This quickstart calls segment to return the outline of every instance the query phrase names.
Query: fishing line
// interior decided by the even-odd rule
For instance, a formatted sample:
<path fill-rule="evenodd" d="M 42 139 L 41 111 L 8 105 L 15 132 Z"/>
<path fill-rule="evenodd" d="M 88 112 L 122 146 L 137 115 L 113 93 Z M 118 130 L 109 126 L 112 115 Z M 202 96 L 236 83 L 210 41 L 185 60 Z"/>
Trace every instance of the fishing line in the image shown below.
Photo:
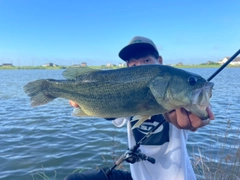
<path fill-rule="evenodd" d="M 145 154 L 141 153 L 140 149 L 138 149 L 142 143 L 148 141 L 153 136 L 151 136 L 159 127 L 165 123 L 166 123 L 166 120 L 163 119 L 159 124 L 151 129 L 141 140 L 137 142 L 133 148 L 127 150 L 115 163 L 111 168 L 106 171 L 106 173 L 108 176 L 111 172 L 113 170 L 124 161 L 127 161 L 128 163 L 132 163 L 132 164 L 141 160 L 146 160 L 152 163 L 153 164 L 155 163 L 155 159 L 147 156 Z M 240 49 L 230 58 L 215 72 L 206 80 L 209 81 L 210 81 L 221 71 L 231 62 L 240 54 Z"/>

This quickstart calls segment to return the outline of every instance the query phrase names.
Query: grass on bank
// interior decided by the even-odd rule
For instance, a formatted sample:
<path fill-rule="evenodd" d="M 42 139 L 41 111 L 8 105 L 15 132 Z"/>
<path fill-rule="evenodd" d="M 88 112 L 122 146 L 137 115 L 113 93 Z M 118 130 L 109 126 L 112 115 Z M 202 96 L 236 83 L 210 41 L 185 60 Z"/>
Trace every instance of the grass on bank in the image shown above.
<path fill-rule="evenodd" d="M 34 69 L 32 70 L 37 69 L 35 70 L 40 69 L 55 70 L 61 69 L 65 69 L 68 67 L 64 66 L 55 66 L 57 67 L 51 66 L 46 66 L 48 67 L 40 66 L 0 66 L 0 70 L 30 70 Z"/>
<path fill-rule="evenodd" d="M 0 66 L 0 70 L 27 70 L 38 69 L 55 70 L 71 68 L 74 68 L 71 66 Z M 173 67 L 180 68 L 218 68 L 222 65 L 216 63 L 214 64 L 208 64 L 190 65 L 173 65 Z M 103 65 L 101 66 L 89 66 L 90 68 L 97 69 L 114 69 L 123 68 L 121 67 L 115 66 L 111 67 L 107 67 Z M 235 68 L 240 68 L 240 65 L 229 65 L 226 67 Z"/>
<path fill-rule="evenodd" d="M 229 134 L 233 134 L 232 124 L 231 120 L 228 120 L 226 126 L 226 131 L 221 133 L 216 134 L 210 132 L 209 135 L 211 139 L 214 139 L 215 145 L 209 143 L 209 147 L 210 153 L 205 151 L 207 149 L 202 149 L 196 144 L 193 148 L 196 154 L 191 155 L 190 150 L 189 153 L 193 168 L 198 180 L 240 180 L 240 127 L 234 130 L 234 137 Z M 110 168 L 119 157 L 115 150 L 119 150 L 119 142 L 115 138 L 115 132 L 113 132 L 112 137 L 111 147 L 109 149 L 110 154 L 112 161 L 113 162 L 109 162 L 107 157 L 102 156 L 103 162 L 108 164 Z M 58 172 L 54 171 L 54 177 L 50 178 L 46 175 L 44 169 L 41 171 L 37 171 L 32 173 L 32 180 L 50 180 L 63 179 L 63 177 L 57 177 L 57 173 Z M 125 163 L 120 165 L 117 169 L 125 170 L 129 170 L 128 166 L 129 165 Z M 80 172 L 85 171 L 82 169 L 77 169 L 73 172 L 68 173 Z M 220 149 L 217 153 L 215 149 Z M 121 150 L 124 152 L 126 149 Z M 97 169 L 102 167 L 96 167 Z"/>
<path fill-rule="evenodd" d="M 240 180 L 240 127 L 237 129 L 232 129 L 232 123 L 230 119 L 226 122 L 226 131 L 218 134 L 210 132 L 209 137 L 215 141 L 207 145 L 210 147 L 206 150 L 211 154 L 204 154 L 204 149 L 201 150 L 200 147 L 194 147 L 195 151 L 195 155 L 192 155 L 192 163 L 195 173 L 199 179 L 216 180 Z M 216 153 L 215 149 L 221 149 Z"/>
<path fill-rule="evenodd" d="M 34 174 L 32 174 L 32 180 L 56 180 L 57 176 L 56 170 L 55 173 L 54 178 L 52 179 L 46 175 L 44 171 L 39 171 Z"/>

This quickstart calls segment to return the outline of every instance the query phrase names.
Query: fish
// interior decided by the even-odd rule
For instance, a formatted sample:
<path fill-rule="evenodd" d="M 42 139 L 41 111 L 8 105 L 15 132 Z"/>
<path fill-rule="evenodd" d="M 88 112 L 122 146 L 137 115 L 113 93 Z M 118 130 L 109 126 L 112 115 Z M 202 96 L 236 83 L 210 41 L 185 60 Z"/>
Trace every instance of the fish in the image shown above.
<path fill-rule="evenodd" d="M 199 75 L 185 70 L 166 65 L 155 64 L 153 65 L 146 65 L 115 69 L 111 70 L 103 70 L 86 67 L 70 68 L 65 70 L 62 74 L 65 79 L 58 80 L 52 79 L 41 79 L 30 82 L 24 86 L 25 93 L 30 97 L 31 105 L 34 107 L 46 104 L 57 98 L 62 98 L 74 101 L 79 105 L 79 109 L 75 115 L 80 116 L 90 116 L 104 118 L 134 117 L 138 122 L 133 126 L 138 127 L 147 119 L 151 116 L 168 112 L 181 107 L 203 119 L 208 119 L 208 114 L 206 109 L 210 104 L 210 99 L 212 96 L 213 83 L 208 81 Z"/>

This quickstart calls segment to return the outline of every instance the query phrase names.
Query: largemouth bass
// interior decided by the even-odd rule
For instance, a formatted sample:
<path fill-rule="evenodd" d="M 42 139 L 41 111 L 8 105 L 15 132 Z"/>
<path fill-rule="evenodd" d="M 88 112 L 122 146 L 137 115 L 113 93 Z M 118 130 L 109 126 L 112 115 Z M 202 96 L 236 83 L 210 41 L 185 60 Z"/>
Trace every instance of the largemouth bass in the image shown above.
<path fill-rule="evenodd" d="M 169 66 L 163 65 L 146 65 L 144 66 L 138 66 L 113 70 L 98 70 L 85 67 L 68 69 L 63 72 L 63 76 L 67 79 L 63 80 L 46 79 L 33 81 L 24 86 L 25 93 L 31 97 L 31 106 L 39 106 L 45 104 L 57 98 L 63 98 L 74 101 L 79 105 L 80 109 L 79 116 L 92 116 L 106 118 L 112 118 L 136 116 L 140 117 L 137 127 L 150 116 L 163 113 L 168 112 L 174 109 L 182 107 L 196 115 L 202 119 L 208 118 L 208 114 L 206 108 L 209 104 L 209 100 L 212 94 L 213 83 L 207 81 L 199 75 Z"/>

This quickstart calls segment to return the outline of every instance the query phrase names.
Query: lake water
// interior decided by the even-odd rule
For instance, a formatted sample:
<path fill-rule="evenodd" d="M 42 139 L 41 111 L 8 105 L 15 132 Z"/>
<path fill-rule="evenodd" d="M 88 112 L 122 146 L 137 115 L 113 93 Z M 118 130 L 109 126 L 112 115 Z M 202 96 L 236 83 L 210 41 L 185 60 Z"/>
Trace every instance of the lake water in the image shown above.
<path fill-rule="evenodd" d="M 44 174 L 50 179 L 62 179 L 67 175 L 76 170 L 82 170 L 108 166 L 113 166 L 113 159 L 117 159 L 127 148 L 127 144 L 126 127 L 118 128 L 114 127 L 111 122 L 98 118 L 81 118 L 71 116 L 72 108 L 65 99 L 57 99 L 46 105 L 35 108 L 31 108 L 29 97 L 27 97 L 23 90 L 23 86 L 29 82 L 38 79 L 50 78 L 55 79 L 63 79 L 61 74 L 63 70 L 0 70 L 0 100 L 1 104 L 0 109 L 0 179 L 7 180 L 45 179 Z M 240 72 L 240 68 L 226 68 L 217 76 L 212 81 L 215 85 L 211 101 L 215 115 L 215 120 L 211 124 L 200 129 L 196 132 L 191 132 L 187 146 L 189 151 L 190 156 L 199 178 L 203 170 L 200 167 L 202 162 L 206 162 L 205 166 L 210 167 L 213 175 L 215 171 L 215 168 L 220 166 L 224 169 L 234 166 L 234 174 L 240 176 Z M 201 68 L 199 69 L 187 69 L 187 70 L 201 75 L 206 79 L 217 69 L 211 68 Z M 123 166 L 128 170 L 128 164 L 124 162 Z"/>

